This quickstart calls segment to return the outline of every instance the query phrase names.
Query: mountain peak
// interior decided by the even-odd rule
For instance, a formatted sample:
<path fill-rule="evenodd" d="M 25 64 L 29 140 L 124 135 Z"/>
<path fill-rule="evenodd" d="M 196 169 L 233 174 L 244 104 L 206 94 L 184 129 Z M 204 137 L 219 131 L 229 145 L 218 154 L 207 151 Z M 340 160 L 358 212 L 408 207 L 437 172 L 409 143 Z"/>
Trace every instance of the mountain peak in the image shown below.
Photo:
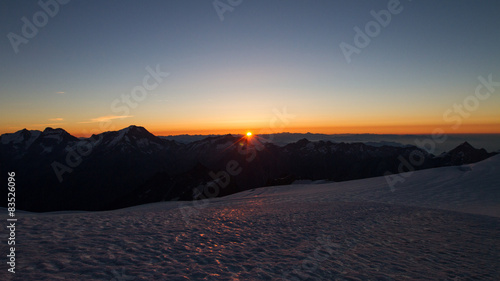
<path fill-rule="evenodd" d="M 298 145 L 305 145 L 311 142 L 306 138 L 303 138 L 299 140 L 296 142 Z"/>
<path fill-rule="evenodd" d="M 128 134 L 151 134 L 148 130 L 141 126 L 131 125 L 130 126 L 125 128 L 118 131 L 119 133 Z"/>
<path fill-rule="evenodd" d="M 441 155 L 440 157 L 443 165 L 455 165 L 473 163 L 483 160 L 492 155 L 484 149 L 477 149 L 475 148 L 467 142 L 464 142 L 448 152 Z"/>
<path fill-rule="evenodd" d="M 36 130 L 30 131 L 25 128 L 23 129 L 18 131 L 14 133 L 8 133 L 0 136 L 1 141 L 0 142 L 2 144 L 10 144 L 8 143 L 14 144 L 25 143 L 26 147 L 30 146 L 33 142 L 41 133 L 41 131 Z"/>
<path fill-rule="evenodd" d="M 466 141 L 465 141 L 450 151 L 450 153 L 454 152 L 463 151 L 473 151 L 477 150 L 470 144 Z"/>
<path fill-rule="evenodd" d="M 64 134 L 62 133 L 68 134 L 70 134 L 65 131 L 65 130 L 61 128 L 57 128 L 55 129 L 51 127 L 46 127 L 42 133 L 43 134 Z"/>
<path fill-rule="evenodd" d="M 130 148 L 142 150 L 151 152 L 150 146 L 153 146 L 155 149 L 160 147 L 163 145 L 163 141 L 159 138 L 155 136 L 142 126 L 131 125 L 131 126 L 122 129 L 117 131 L 113 131 L 102 133 L 105 139 L 103 140 L 107 147 L 111 147 L 119 144 L 120 149 L 130 149 Z"/>
<path fill-rule="evenodd" d="M 54 141 L 54 140 L 58 143 L 62 142 L 63 141 L 77 141 L 78 139 L 70 134 L 62 128 L 58 128 L 54 129 L 50 127 L 48 127 L 42 132 L 41 133 L 39 139 L 42 140 L 50 140 Z"/>
<path fill-rule="evenodd" d="M 124 129 L 136 130 L 134 129 L 142 130 L 146 130 L 144 127 L 135 125 L 131 125 L 126 128 Z"/>
<path fill-rule="evenodd" d="M 45 130 L 41 133 L 41 137 L 45 138 L 47 137 L 51 138 L 55 138 L 57 136 L 62 138 L 66 138 L 75 139 L 75 137 L 68 133 L 68 132 L 61 128 L 58 128 L 54 129 L 50 127 L 48 127 L 44 129 Z"/>
<path fill-rule="evenodd" d="M 459 147 L 474 148 L 473 146 L 466 141 L 464 142 L 463 143 L 459 145 Z"/>

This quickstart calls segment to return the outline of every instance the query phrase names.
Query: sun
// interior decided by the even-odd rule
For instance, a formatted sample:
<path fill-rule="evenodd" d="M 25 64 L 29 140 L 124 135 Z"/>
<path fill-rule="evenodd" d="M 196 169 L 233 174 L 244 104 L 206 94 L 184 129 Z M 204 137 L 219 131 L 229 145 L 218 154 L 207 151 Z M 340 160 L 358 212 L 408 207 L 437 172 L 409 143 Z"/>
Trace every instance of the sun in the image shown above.
<path fill-rule="evenodd" d="M 251 137 L 252 136 L 252 132 L 247 132 L 246 135 L 247 137 Z"/>

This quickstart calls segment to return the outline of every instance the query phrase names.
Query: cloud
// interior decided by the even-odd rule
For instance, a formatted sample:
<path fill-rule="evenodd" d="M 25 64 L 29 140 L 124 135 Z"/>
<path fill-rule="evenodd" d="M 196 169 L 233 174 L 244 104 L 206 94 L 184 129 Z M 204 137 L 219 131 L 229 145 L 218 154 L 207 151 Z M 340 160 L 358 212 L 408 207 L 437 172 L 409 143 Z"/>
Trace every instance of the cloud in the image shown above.
<path fill-rule="evenodd" d="M 120 116 L 116 115 L 106 115 L 108 116 L 103 116 L 91 119 L 90 121 L 78 122 L 81 123 L 91 123 L 104 122 L 109 121 L 115 119 L 121 119 L 133 117 L 132 115 L 124 115 Z"/>
<path fill-rule="evenodd" d="M 65 119 L 61 118 L 52 118 L 47 120 L 51 121 L 62 121 Z"/>
<path fill-rule="evenodd" d="M 46 123 L 42 124 L 32 124 L 29 126 L 38 127 L 47 127 L 58 126 L 66 124 L 64 123 Z"/>
<path fill-rule="evenodd" d="M 61 91 L 55 93 L 59 94 L 65 94 L 65 92 Z"/>

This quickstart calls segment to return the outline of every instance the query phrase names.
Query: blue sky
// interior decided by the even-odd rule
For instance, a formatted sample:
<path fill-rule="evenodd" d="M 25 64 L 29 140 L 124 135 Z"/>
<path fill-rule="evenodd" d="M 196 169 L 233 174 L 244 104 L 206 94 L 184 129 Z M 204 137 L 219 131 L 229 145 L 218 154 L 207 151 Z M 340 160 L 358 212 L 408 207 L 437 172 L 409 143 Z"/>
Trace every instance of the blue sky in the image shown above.
<path fill-rule="evenodd" d="M 42 10 L 37 1 L 3 1 L 0 5 L 0 30 L 3 35 L 0 45 L 0 109 L 2 113 L 0 131 L 9 132 L 24 128 L 40 129 L 46 126 L 63 127 L 76 134 L 99 128 L 92 120 L 117 115 L 110 107 L 113 101 L 142 83 L 148 66 L 170 73 L 136 108 L 131 108 L 128 117 L 112 119 L 116 129 L 131 124 L 142 125 L 157 133 L 236 132 L 267 127 L 275 108 L 285 108 L 296 117 L 285 131 L 337 132 L 338 127 L 355 128 L 351 132 L 361 132 L 359 128 L 428 126 L 449 126 L 443 119 L 443 112 L 473 93 L 480 76 L 492 75 L 494 81 L 500 81 L 500 37 L 498 33 L 500 22 L 498 1 L 400 1 L 401 13 L 393 14 L 387 27 L 382 27 L 379 34 L 348 63 L 339 46 L 342 42 L 354 45 L 355 26 L 362 28 L 374 18 L 369 11 L 387 9 L 389 1 L 243 1 L 220 19 L 212 1 L 73 1 L 59 6 L 59 11 L 25 44 L 20 45 L 16 54 L 7 35 L 11 32 L 22 36 L 23 16 L 33 21 L 33 15 Z M 488 124 L 490 129 L 500 124 L 498 90 L 465 120 L 461 133 L 474 126 Z"/>

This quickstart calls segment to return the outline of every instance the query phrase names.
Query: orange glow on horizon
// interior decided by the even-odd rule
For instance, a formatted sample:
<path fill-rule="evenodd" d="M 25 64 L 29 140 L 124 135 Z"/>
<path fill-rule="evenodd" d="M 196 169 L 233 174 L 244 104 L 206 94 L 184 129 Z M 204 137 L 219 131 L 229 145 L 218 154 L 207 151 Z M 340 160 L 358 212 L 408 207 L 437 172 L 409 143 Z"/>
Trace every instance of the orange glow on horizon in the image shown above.
<path fill-rule="evenodd" d="M 256 134 L 271 134 L 287 132 L 290 133 L 305 133 L 330 134 L 384 134 L 405 135 L 409 134 L 422 135 L 432 134 L 437 129 L 443 130 L 445 134 L 500 134 L 500 123 L 496 124 L 488 123 L 486 124 L 463 124 L 455 129 L 451 126 L 454 124 L 441 124 L 433 125 L 429 124 L 423 125 L 413 125 L 407 126 L 399 125 L 377 126 L 315 126 L 287 127 L 276 129 L 267 127 L 261 128 L 256 127 L 252 130 L 239 129 L 235 128 L 225 128 L 203 129 L 193 128 L 165 130 L 165 128 L 158 125 L 138 124 L 133 125 L 145 127 L 148 131 L 157 136 L 181 135 L 185 134 L 192 135 L 208 135 L 241 134 L 237 132 L 245 131 L 245 137 L 252 137 Z M 101 130 L 91 127 L 87 128 L 79 126 L 50 126 L 54 128 L 62 128 L 75 137 L 89 137 L 93 134 L 98 134 L 107 131 L 114 131 L 122 129 L 132 124 L 119 126 L 115 125 L 106 130 Z M 29 130 L 42 130 L 46 129 L 39 126 L 35 127 L 24 126 L 17 128 L 12 127 L 4 128 L 0 128 L 0 134 L 16 132 L 25 128 Z"/>
<path fill-rule="evenodd" d="M 330 134 L 382 134 L 405 135 L 409 134 L 422 135 L 432 134 L 435 130 L 440 129 L 446 134 L 500 134 L 500 124 L 464 124 L 455 130 L 450 124 L 440 124 L 438 125 L 418 125 L 404 126 L 400 125 L 388 126 L 355 126 L 305 127 L 293 127 L 276 130 L 269 128 L 253 129 L 250 133 L 253 135 L 280 133 L 286 132 L 291 133 L 305 133 Z M 153 134 L 162 136 L 188 134 L 193 135 L 226 134 L 235 134 L 244 130 L 238 129 L 220 129 L 210 130 L 206 129 L 198 130 L 193 130 L 172 131 L 154 130 L 150 130 Z"/>

